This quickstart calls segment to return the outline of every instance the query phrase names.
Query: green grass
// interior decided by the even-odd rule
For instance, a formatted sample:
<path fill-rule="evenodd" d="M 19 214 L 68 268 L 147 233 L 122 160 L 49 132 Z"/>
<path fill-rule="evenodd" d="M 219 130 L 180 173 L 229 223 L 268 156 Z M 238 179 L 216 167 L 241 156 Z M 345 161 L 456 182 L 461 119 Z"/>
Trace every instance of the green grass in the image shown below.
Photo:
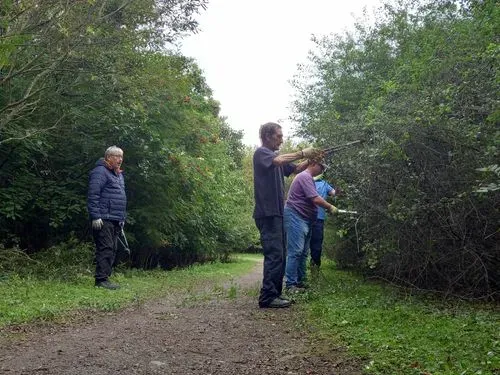
<path fill-rule="evenodd" d="M 351 355 L 365 359 L 365 373 L 374 374 L 500 374 L 500 314 L 497 306 L 467 303 L 459 300 L 443 301 L 435 297 L 415 296 L 404 294 L 398 289 L 371 282 L 367 282 L 349 273 L 336 270 L 333 264 L 327 262 L 322 267 L 322 272 L 314 282 L 312 290 L 300 298 L 309 322 L 319 334 L 348 347 Z"/>
<path fill-rule="evenodd" d="M 10 274 L 0 280 L 0 328 L 7 326 L 47 320 L 54 321 L 76 316 L 81 312 L 87 310 L 110 311 L 119 309 L 131 304 L 138 303 L 148 299 L 165 295 L 174 290 L 181 290 L 192 293 L 198 286 L 230 280 L 249 271 L 255 263 L 252 258 L 245 255 L 237 257 L 237 262 L 223 263 L 210 263 L 177 270 L 165 271 L 159 269 L 147 271 L 123 269 L 114 272 L 111 280 L 120 284 L 122 289 L 113 291 L 93 287 L 94 280 L 91 272 L 74 275 L 68 280 L 52 277 L 44 278 L 38 274 L 19 276 L 15 274 Z M 230 288 L 228 297 L 233 298 L 236 292 L 236 288 Z"/>

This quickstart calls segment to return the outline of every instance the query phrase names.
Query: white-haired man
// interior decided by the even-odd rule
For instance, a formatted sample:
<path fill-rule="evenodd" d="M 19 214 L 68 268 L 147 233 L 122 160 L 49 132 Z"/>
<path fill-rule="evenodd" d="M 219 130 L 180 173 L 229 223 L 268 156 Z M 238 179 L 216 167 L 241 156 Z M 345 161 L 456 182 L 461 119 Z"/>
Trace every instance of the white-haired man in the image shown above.
<path fill-rule="evenodd" d="M 119 285 L 109 282 L 112 271 L 112 267 L 116 256 L 117 240 L 126 219 L 126 206 L 127 202 L 124 179 L 121 167 L 123 160 L 123 150 L 116 146 L 111 146 L 105 151 L 104 158 L 100 158 L 96 163 L 95 168 L 90 172 L 87 202 L 88 210 L 92 223 L 93 237 L 96 245 L 95 256 L 96 267 L 95 278 L 95 286 L 110 289 L 118 289 Z"/>

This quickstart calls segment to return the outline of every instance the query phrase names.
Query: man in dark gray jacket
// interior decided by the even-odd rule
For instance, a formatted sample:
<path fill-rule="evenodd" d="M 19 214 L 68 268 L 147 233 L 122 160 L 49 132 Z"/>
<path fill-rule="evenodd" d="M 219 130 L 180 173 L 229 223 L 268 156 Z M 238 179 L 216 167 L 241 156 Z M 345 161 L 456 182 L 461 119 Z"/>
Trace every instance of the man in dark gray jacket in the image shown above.
<path fill-rule="evenodd" d="M 96 267 L 95 278 L 95 286 L 110 289 L 118 289 L 119 285 L 111 283 L 108 279 L 112 272 L 112 266 L 115 258 L 117 246 L 117 241 L 126 219 L 126 205 L 127 201 L 126 197 L 124 179 L 122 172 L 120 168 L 123 161 L 123 151 L 119 148 L 115 146 L 111 146 L 105 151 L 104 158 L 97 160 L 95 168 L 90 172 L 87 204 L 90 217 L 92 223 L 93 235 L 96 247 L 95 254 Z"/>

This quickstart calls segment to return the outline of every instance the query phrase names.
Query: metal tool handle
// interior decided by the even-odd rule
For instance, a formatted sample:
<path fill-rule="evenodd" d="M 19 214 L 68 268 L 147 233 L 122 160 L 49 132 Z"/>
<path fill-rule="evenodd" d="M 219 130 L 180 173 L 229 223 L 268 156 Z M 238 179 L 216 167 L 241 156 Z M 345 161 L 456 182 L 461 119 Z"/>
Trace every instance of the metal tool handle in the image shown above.
<path fill-rule="evenodd" d="M 335 146 L 328 148 L 322 150 L 323 153 L 327 154 L 335 152 L 349 147 L 356 144 L 364 142 L 361 140 L 357 140 L 355 141 L 349 142 L 345 144 Z"/>
<path fill-rule="evenodd" d="M 122 228 L 120 233 L 123 239 L 123 242 L 119 235 L 118 238 L 119 242 L 121 243 L 124 248 L 125 251 L 129 254 L 130 254 L 130 250 L 126 236 L 124 231 L 123 228 Z"/>
<path fill-rule="evenodd" d="M 352 211 L 340 209 L 338 209 L 338 213 L 353 214 L 358 214 L 358 212 L 356 211 Z"/>

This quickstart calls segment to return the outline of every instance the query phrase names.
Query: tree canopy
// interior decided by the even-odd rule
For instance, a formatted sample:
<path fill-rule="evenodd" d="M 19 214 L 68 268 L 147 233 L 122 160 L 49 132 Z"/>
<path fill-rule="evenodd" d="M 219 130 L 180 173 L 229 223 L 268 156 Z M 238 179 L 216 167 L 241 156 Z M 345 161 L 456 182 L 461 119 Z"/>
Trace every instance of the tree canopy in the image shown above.
<path fill-rule="evenodd" d="M 87 239 L 89 229 L 86 202 L 87 178 L 90 170 L 109 145 L 119 145 L 125 152 L 124 172 L 129 199 L 128 224 L 129 238 L 135 248 L 135 262 L 141 266 L 156 265 L 162 253 L 164 266 L 226 256 L 231 249 L 246 246 L 253 234 L 239 212 L 241 202 L 246 202 L 249 194 L 237 167 L 241 164 L 241 134 L 231 129 L 219 115 L 219 104 L 213 97 L 200 69 L 193 60 L 169 50 L 180 37 L 198 29 L 193 16 L 207 4 L 206 0 L 119 1 L 105 0 L 70 2 L 54 0 L 44 1 L 3 1 L 0 13 L 0 212 L 0 243 L 4 246 L 18 245 L 28 251 L 35 251 L 75 236 Z"/>

